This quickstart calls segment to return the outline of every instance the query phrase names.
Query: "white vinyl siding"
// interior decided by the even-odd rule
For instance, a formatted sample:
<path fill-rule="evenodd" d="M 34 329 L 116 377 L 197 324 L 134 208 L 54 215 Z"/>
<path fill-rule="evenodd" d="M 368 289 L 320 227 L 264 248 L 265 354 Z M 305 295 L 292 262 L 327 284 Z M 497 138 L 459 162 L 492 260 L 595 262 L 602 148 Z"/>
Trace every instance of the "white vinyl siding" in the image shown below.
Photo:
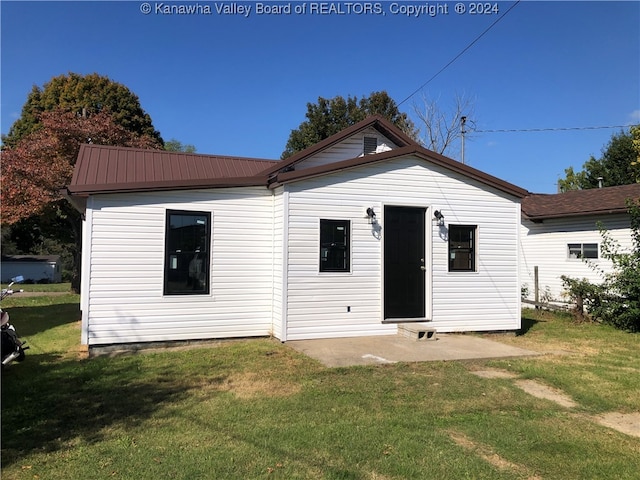
<path fill-rule="evenodd" d="M 397 146 L 378 131 L 376 129 L 370 128 L 357 133 L 340 143 L 330 147 L 322 151 L 317 154 L 302 161 L 295 166 L 296 170 L 300 170 L 312 167 L 320 166 L 348 159 L 359 157 L 364 154 L 364 137 L 373 137 L 377 138 L 377 146 L 376 153 L 379 153 L 390 150 L 395 149 Z"/>
<path fill-rule="evenodd" d="M 432 259 L 427 263 L 428 273 L 434 276 L 428 280 L 427 312 L 438 331 L 456 331 L 517 329 L 520 324 L 518 270 L 518 227 L 520 220 L 520 205 L 515 199 L 478 183 L 422 161 L 410 157 L 356 168 L 348 171 L 293 183 L 285 187 L 290 193 L 289 214 L 288 339 L 297 339 L 382 334 L 395 333 L 396 324 L 382 324 L 382 257 L 381 242 L 366 216 L 366 207 L 374 207 L 376 212 L 383 212 L 383 204 L 429 207 L 426 230 L 430 235 L 426 246 L 427 253 L 432 250 Z M 325 274 L 317 272 L 319 218 L 344 218 L 352 221 L 352 249 L 351 274 Z M 478 225 L 477 272 L 448 272 L 448 245 L 445 227 L 438 227 L 431 219 L 435 208 L 443 211 L 447 223 Z M 384 236 L 384 218 L 379 218 L 382 236 Z"/>
<path fill-rule="evenodd" d="M 263 188 L 226 189 L 149 193 L 97 195 L 92 198 L 91 227 L 90 287 L 84 300 L 89 314 L 85 318 L 86 339 L 90 345 L 117 343 L 255 336 L 271 334 L 273 286 L 273 201 L 271 192 Z M 163 296 L 165 232 L 166 213 L 167 209 L 211 212 L 211 290 L 209 295 Z"/>
<path fill-rule="evenodd" d="M 534 299 L 534 276 L 535 266 L 538 266 L 539 283 L 540 294 L 557 301 L 567 301 L 560 276 L 564 275 L 580 279 L 587 278 L 590 282 L 598 283 L 602 281 L 602 277 L 597 271 L 611 272 L 611 262 L 603 258 L 589 259 L 589 263 L 568 256 L 568 244 L 597 244 L 600 249 L 602 238 L 596 225 L 599 220 L 609 232 L 613 239 L 618 241 L 623 250 L 632 248 L 629 216 L 624 214 L 617 215 L 574 217 L 545 220 L 539 224 L 523 219 L 521 230 L 521 284 L 528 287 L 529 299 Z M 589 264 L 596 265 L 597 269 L 591 268 Z"/>

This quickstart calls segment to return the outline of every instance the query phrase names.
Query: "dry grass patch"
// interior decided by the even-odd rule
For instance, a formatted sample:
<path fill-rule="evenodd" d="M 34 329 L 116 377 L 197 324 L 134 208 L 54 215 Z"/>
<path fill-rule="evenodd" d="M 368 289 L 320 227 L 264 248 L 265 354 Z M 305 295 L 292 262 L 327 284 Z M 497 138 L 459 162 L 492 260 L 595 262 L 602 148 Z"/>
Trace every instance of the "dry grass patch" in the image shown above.
<path fill-rule="evenodd" d="M 529 480 L 541 480 L 541 478 L 529 471 L 527 467 L 510 461 L 502 457 L 494 451 L 488 446 L 474 441 L 461 432 L 448 430 L 447 434 L 457 445 L 471 453 L 475 454 L 494 467 L 502 471 L 514 474 L 519 478 L 523 478 Z"/>
<path fill-rule="evenodd" d="M 279 398 L 294 395 L 300 392 L 301 388 L 300 384 L 289 382 L 285 382 L 277 379 L 266 377 L 253 372 L 244 372 L 231 375 L 224 380 L 217 388 L 223 391 L 231 392 L 239 398 L 244 399 L 249 399 L 259 397 Z"/>

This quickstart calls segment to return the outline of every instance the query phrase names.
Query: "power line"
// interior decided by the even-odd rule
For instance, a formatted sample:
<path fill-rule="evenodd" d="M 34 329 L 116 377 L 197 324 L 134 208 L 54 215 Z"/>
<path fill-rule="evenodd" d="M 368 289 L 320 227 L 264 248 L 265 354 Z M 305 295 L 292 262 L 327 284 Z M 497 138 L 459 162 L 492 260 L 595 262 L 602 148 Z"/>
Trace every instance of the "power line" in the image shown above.
<path fill-rule="evenodd" d="M 517 0 L 514 4 L 510 6 L 507 10 L 486 29 L 467 46 L 457 55 L 436 73 L 418 88 L 408 96 L 396 105 L 400 106 L 437 77 L 460 57 L 476 43 L 503 18 L 522 0 Z"/>
<path fill-rule="evenodd" d="M 558 131 L 586 130 L 608 129 L 621 128 L 626 128 L 632 125 L 614 125 L 612 126 L 597 126 L 575 127 L 566 127 L 544 128 L 516 129 L 501 129 L 479 130 L 472 130 L 476 133 L 502 133 L 525 132 L 535 132 Z"/>

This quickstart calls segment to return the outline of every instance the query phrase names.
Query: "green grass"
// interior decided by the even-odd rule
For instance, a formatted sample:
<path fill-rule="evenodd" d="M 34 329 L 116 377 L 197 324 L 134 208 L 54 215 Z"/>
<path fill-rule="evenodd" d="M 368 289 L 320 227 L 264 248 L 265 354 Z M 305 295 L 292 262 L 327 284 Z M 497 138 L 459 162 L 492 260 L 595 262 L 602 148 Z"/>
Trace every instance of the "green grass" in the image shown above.
<path fill-rule="evenodd" d="M 589 420 L 589 416 L 606 411 L 640 412 L 639 337 L 596 325 L 573 323 L 570 318 L 526 313 L 522 335 L 491 338 L 550 353 L 541 357 L 479 362 L 437 362 L 329 369 L 278 342 L 266 339 L 231 342 L 214 347 L 82 359 L 79 351 L 78 296 L 65 296 L 12 299 L 11 314 L 19 333 L 33 345 L 25 362 L 4 370 L 2 378 L 2 479 L 70 479 L 74 478 L 176 479 L 536 479 L 638 479 L 640 470 L 640 439 L 605 428 Z M 484 379 L 471 374 L 472 369 L 501 368 L 563 389 L 581 404 L 573 410 L 525 394 L 508 379 Z"/>
<path fill-rule="evenodd" d="M 15 290 L 22 289 L 26 292 L 64 292 L 71 293 L 71 284 L 67 282 L 68 283 L 60 283 L 38 284 L 25 284 L 21 283 L 19 284 L 13 283 L 15 284 L 11 287 Z M 7 284 L 2 283 L 2 288 L 6 288 Z"/>

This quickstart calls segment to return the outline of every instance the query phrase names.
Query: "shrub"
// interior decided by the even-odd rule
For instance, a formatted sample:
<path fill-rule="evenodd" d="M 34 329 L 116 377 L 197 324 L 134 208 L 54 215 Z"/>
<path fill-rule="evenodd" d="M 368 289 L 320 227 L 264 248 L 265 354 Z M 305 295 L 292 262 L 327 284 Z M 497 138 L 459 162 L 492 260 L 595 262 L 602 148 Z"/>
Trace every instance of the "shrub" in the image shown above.
<path fill-rule="evenodd" d="M 613 271 L 608 274 L 603 274 L 603 283 L 599 285 L 589 283 L 586 279 L 580 280 L 562 276 L 563 283 L 570 297 L 575 301 L 582 299 L 592 317 L 603 322 L 611 324 L 620 329 L 635 332 L 640 332 L 640 200 L 628 200 L 627 205 L 631 220 L 632 247 L 630 252 L 622 252 L 618 243 L 600 223 L 598 227 L 603 240 L 601 247 L 602 257 L 613 262 Z"/>

